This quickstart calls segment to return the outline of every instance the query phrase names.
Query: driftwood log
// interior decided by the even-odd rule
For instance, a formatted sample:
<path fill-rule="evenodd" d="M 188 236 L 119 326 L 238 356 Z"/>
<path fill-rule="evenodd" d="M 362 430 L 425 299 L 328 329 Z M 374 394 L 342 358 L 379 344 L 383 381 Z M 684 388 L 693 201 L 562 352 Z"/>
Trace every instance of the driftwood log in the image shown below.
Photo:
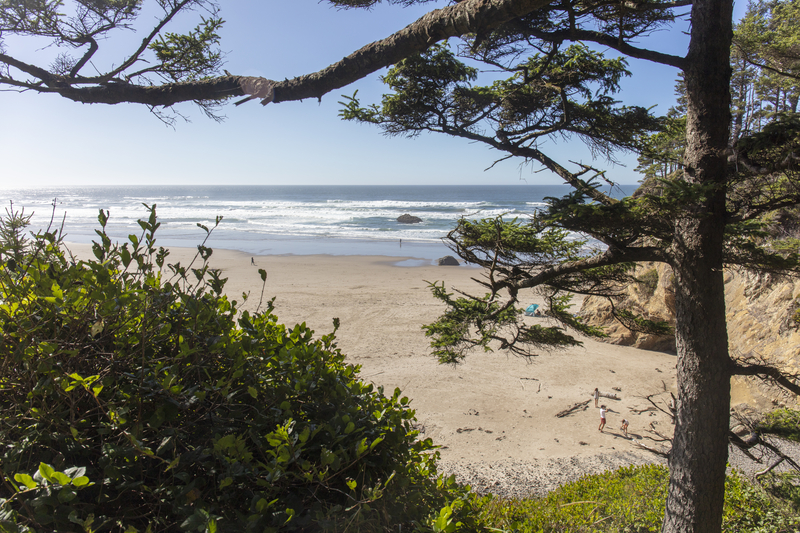
<path fill-rule="evenodd" d="M 591 400 L 586 401 L 577 403 L 570 407 L 557 413 L 555 416 L 561 418 L 569 415 L 580 410 L 586 410 L 588 407 L 588 405 Z"/>

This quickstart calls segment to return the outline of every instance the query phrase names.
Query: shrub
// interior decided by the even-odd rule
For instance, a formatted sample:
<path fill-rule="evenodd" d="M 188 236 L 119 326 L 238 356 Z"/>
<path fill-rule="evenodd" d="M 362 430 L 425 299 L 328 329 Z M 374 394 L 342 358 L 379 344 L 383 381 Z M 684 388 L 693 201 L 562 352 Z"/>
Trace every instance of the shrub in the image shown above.
<path fill-rule="evenodd" d="M 222 293 L 225 280 L 206 263 L 213 252 L 202 244 L 192 265 L 167 264 L 168 250 L 154 246 L 158 224 L 153 205 L 140 237 L 133 235 L 122 245 L 113 244 L 105 232 L 107 213 L 100 212 L 99 241 L 92 246 L 96 261 L 69 261 L 55 232 L 36 235 L 24 261 L 0 261 L 0 323 L 3 329 L 0 410 L 0 531 L 274 531 L 278 529 L 378 530 L 393 524 L 406 524 L 409 529 L 435 523 L 443 507 L 453 510 L 453 520 L 465 515 L 466 492 L 449 480 L 435 479 L 435 455 L 430 439 L 419 440 L 407 399 L 397 389 L 389 396 L 358 379 L 359 367 L 347 364 L 335 341 L 335 331 L 316 340 L 304 323 L 288 329 L 276 321 L 271 300 L 263 312 L 237 314 L 237 304 Z"/>
<path fill-rule="evenodd" d="M 640 288 L 645 298 L 649 298 L 653 296 L 658 286 L 659 278 L 658 271 L 654 268 L 648 270 L 641 275 L 637 279 Z"/>
<path fill-rule="evenodd" d="M 771 434 L 794 441 L 800 441 L 800 411 L 786 408 L 781 408 L 770 412 L 758 423 L 755 429 L 760 432 Z"/>
<path fill-rule="evenodd" d="M 660 465 L 629 466 L 613 472 L 587 476 L 561 487 L 544 497 L 519 500 L 486 497 L 479 502 L 481 522 L 495 528 L 520 533 L 594 532 L 633 533 L 658 532 L 661 528 L 665 505 L 669 475 L 666 467 Z M 794 530 L 800 526 L 800 520 L 794 510 L 734 472 L 727 479 L 722 531 L 733 533 L 762 533 Z"/>

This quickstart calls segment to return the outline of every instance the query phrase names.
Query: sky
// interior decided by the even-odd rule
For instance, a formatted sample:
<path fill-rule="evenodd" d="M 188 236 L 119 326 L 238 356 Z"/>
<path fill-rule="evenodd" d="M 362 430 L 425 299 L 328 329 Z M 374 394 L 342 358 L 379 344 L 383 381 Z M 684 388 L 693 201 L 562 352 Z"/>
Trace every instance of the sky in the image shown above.
<path fill-rule="evenodd" d="M 339 120 L 341 96 L 357 93 L 363 104 L 379 102 L 383 87 L 379 79 L 382 70 L 321 99 L 261 106 L 256 100 L 237 107 L 227 104 L 221 112 L 227 118 L 220 124 L 208 118 L 190 102 L 175 108 L 190 121 L 179 120 L 173 127 L 166 126 L 140 104 L 80 104 L 55 95 L 0 91 L 0 188 L 95 185 L 377 185 L 466 184 L 561 183 L 557 177 L 511 159 L 485 170 L 503 155 L 482 145 L 437 134 L 423 134 L 415 138 L 385 137 L 376 127 Z M 428 10 L 448 4 L 442 0 L 408 8 L 382 4 L 371 10 L 339 10 L 317 0 L 241 0 L 221 3 L 221 16 L 227 21 L 220 32 L 227 72 L 279 80 L 318 71 L 370 42 L 384 38 L 424 15 Z M 624 79 L 620 99 L 629 105 L 656 106 L 656 112 L 665 113 L 674 102 L 675 68 L 630 59 L 631 78 Z M 147 22 L 154 20 L 153 0 L 147 0 L 138 32 L 121 32 L 101 43 L 102 54 L 95 59 L 98 66 L 119 62 L 141 39 Z M 58 49 L 4 35 L 7 54 L 47 66 Z M 657 33 L 644 43 L 662 51 L 683 55 L 689 40 L 681 27 Z M 622 154 L 623 165 L 612 166 L 601 160 L 593 163 L 609 170 L 608 177 L 619 183 L 635 183 L 641 178 L 634 172 L 635 156 Z M 591 155 L 576 141 L 545 144 L 556 158 L 591 162 Z M 189 13 L 176 20 L 167 31 L 184 32 L 198 23 L 198 13 Z M 744 3 L 735 7 L 740 16 Z"/>

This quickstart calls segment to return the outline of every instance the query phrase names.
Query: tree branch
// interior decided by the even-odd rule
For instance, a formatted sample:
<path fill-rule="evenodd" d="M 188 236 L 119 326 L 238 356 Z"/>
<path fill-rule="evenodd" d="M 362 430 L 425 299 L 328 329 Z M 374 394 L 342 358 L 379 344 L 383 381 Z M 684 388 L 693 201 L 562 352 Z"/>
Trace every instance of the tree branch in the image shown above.
<path fill-rule="evenodd" d="M 467 0 L 439 10 L 432 11 L 394 35 L 366 46 L 321 71 L 274 84 L 274 103 L 320 97 L 331 91 L 343 87 L 380 69 L 391 65 L 411 54 L 424 51 L 436 42 L 469 33 L 490 31 L 511 20 L 547 6 L 550 0 Z M 117 68 L 99 77 L 70 79 L 56 76 L 43 69 L 25 63 L 0 53 L 0 61 L 40 79 L 65 97 L 79 102 L 114 104 L 125 102 L 146 104 L 156 106 L 169 106 L 180 102 L 196 100 L 217 100 L 246 94 L 239 85 L 239 81 L 250 78 L 235 76 L 225 76 L 183 83 L 172 83 L 155 86 L 146 86 L 109 81 L 135 62 L 141 53 L 178 7 L 175 7 L 143 41 L 138 50 Z M 90 87 L 73 87 L 71 83 L 99 83 Z M 182 7 L 193 0 L 183 0 L 177 5 Z"/>
<path fill-rule="evenodd" d="M 148 36 L 145 37 L 137 50 L 126 59 L 119 67 L 100 77 L 104 81 L 112 79 L 135 63 L 153 40 L 163 28 L 167 24 L 187 5 L 196 0 L 183 0 L 173 6 L 153 29 Z"/>
<path fill-rule="evenodd" d="M 466 0 L 445 8 L 432 11 L 388 38 L 369 44 L 338 62 L 318 72 L 275 84 L 275 102 L 313 98 L 320 98 L 326 93 L 347 85 L 373 72 L 396 63 L 411 54 L 422 52 L 436 42 L 470 33 L 484 33 L 492 30 L 511 20 L 547 6 L 550 0 Z"/>
<path fill-rule="evenodd" d="M 686 65 L 686 58 L 635 47 L 615 37 L 599 32 L 574 28 L 573 29 L 553 32 L 544 32 L 531 30 L 530 34 L 539 39 L 549 42 L 561 42 L 566 40 L 594 42 L 612 48 L 630 57 L 646 60 L 675 67 L 682 70 Z"/>
<path fill-rule="evenodd" d="M 609 248 L 603 254 L 582 260 L 566 262 L 546 268 L 540 272 L 526 279 L 514 284 L 517 289 L 536 287 L 558 277 L 582 271 L 591 268 L 614 265 L 622 263 L 651 261 L 666 262 L 667 258 L 664 251 L 659 248 L 651 247 L 635 247 L 623 250 Z"/>
<path fill-rule="evenodd" d="M 795 375 L 788 375 L 777 368 L 764 364 L 748 364 L 734 363 L 732 371 L 732 375 L 755 376 L 772 380 L 787 390 L 797 395 L 800 395 L 800 385 L 789 377 L 796 379 L 799 377 Z"/>

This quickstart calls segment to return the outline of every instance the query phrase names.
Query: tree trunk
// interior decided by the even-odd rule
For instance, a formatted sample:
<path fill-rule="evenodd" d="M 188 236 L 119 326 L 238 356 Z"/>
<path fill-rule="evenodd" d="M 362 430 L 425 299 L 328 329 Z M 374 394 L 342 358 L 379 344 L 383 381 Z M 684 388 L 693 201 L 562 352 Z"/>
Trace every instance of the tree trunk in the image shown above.
<path fill-rule="evenodd" d="M 662 532 L 679 533 L 715 533 L 721 530 L 729 420 L 731 362 L 728 354 L 722 261 L 725 209 L 726 153 L 730 121 L 730 58 L 732 0 L 698 0 L 692 7 L 692 35 L 685 72 L 687 91 L 687 147 L 685 157 L 685 178 L 688 183 L 704 188 L 695 192 L 696 202 L 676 224 L 673 266 L 676 277 L 676 337 L 678 353 L 678 400 L 673 448 L 670 457 L 670 484 Z"/>

